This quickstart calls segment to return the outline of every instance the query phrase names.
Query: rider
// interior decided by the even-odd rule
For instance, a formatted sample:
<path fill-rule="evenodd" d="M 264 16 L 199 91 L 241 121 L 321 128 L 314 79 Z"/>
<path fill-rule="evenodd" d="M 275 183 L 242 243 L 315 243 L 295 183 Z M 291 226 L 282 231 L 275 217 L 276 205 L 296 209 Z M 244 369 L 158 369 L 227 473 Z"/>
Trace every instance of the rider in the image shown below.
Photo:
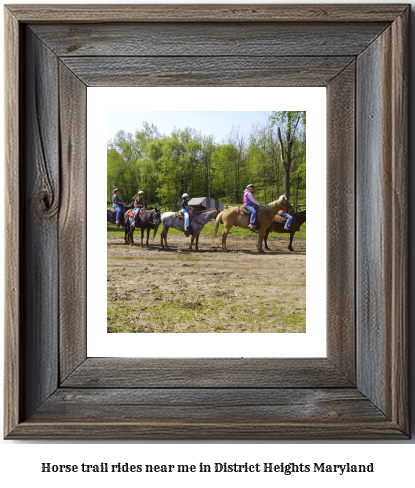
<path fill-rule="evenodd" d="M 293 218 L 293 216 L 287 213 L 282 209 L 280 211 L 279 209 L 278 215 L 283 217 L 287 219 L 287 220 L 284 227 L 285 230 L 289 230 L 289 228 L 292 222 Z M 281 196 L 287 199 L 288 198 L 284 195 L 283 195 Z"/>
<path fill-rule="evenodd" d="M 126 205 L 122 201 L 119 196 L 119 189 L 115 188 L 113 192 L 112 202 L 113 206 L 113 207 L 116 211 L 116 225 L 118 226 L 120 223 L 120 218 L 122 214 L 123 210 L 123 206 Z"/>
<path fill-rule="evenodd" d="M 137 197 L 134 202 L 135 213 L 134 220 L 137 222 L 139 219 L 141 210 L 145 210 L 147 206 L 145 200 L 145 195 L 144 191 L 139 191 Z"/>
<path fill-rule="evenodd" d="M 184 216 L 184 233 L 187 238 L 189 235 L 189 224 L 190 214 L 188 208 L 187 209 L 189 202 L 188 204 L 189 194 L 185 192 L 182 196 L 181 210 Z"/>
<path fill-rule="evenodd" d="M 254 187 L 251 183 L 246 188 L 244 192 L 243 199 L 243 203 L 246 208 L 251 212 L 250 217 L 250 222 L 248 226 L 251 231 L 255 231 L 255 224 L 256 216 L 257 212 L 253 205 L 257 205 L 260 206 L 260 203 L 255 200 L 252 194 Z"/>

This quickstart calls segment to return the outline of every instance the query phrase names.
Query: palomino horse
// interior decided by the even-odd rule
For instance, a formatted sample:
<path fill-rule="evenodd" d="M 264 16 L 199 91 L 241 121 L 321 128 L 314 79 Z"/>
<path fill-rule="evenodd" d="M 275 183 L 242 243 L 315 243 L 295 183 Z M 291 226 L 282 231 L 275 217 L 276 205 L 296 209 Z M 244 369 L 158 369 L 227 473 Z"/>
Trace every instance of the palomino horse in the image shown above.
<path fill-rule="evenodd" d="M 219 209 L 208 209 L 208 210 L 192 213 L 193 217 L 190 223 L 191 239 L 189 249 L 191 250 L 195 239 L 196 240 L 195 249 L 199 250 L 198 246 L 199 236 L 204 226 L 210 221 L 216 218 L 219 212 Z M 161 217 L 161 222 L 163 226 L 163 230 L 161 234 L 161 244 L 164 250 L 164 242 L 167 249 L 168 248 L 167 239 L 167 235 L 170 227 L 183 232 L 184 230 L 184 219 L 178 219 L 176 216 L 176 212 L 164 212 Z"/>
<path fill-rule="evenodd" d="M 266 233 L 264 237 L 264 246 L 266 250 L 270 250 L 267 244 L 267 239 L 270 232 L 283 233 L 290 233 L 290 240 L 288 248 L 290 251 L 294 251 L 292 245 L 293 239 L 295 232 L 299 231 L 300 227 L 306 220 L 306 210 L 294 213 L 293 214 L 293 219 L 291 224 L 289 230 L 284 229 L 285 223 L 287 221 L 273 220 L 271 227 L 267 229 Z"/>
<path fill-rule="evenodd" d="M 147 209 L 142 213 L 138 223 L 135 221 L 135 217 L 131 217 L 129 214 L 130 210 L 126 212 L 124 217 L 125 227 L 125 244 L 133 246 L 134 244 L 133 236 L 135 228 L 137 227 L 141 228 L 141 246 L 143 247 L 144 230 L 147 230 L 147 235 L 146 246 L 149 247 L 148 240 L 149 242 L 149 237 L 150 229 L 154 229 L 154 233 L 153 238 L 155 237 L 159 225 L 161 220 L 160 210 L 157 208 L 152 209 Z"/>
<path fill-rule="evenodd" d="M 259 232 L 257 246 L 258 252 L 263 252 L 262 243 L 267 229 L 271 226 L 273 219 L 278 212 L 281 209 L 287 212 L 293 208 L 285 196 L 281 196 L 279 199 L 266 205 L 260 207 L 258 214 Z M 222 237 L 222 250 L 227 252 L 226 239 L 231 228 L 235 225 L 248 230 L 249 220 L 249 215 L 239 213 L 239 207 L 231 207 L 222 212 L 217 216 L 215 226 L 212 242 L 216 237 L 219 225 L 223 223 L 225 227 Z"/>

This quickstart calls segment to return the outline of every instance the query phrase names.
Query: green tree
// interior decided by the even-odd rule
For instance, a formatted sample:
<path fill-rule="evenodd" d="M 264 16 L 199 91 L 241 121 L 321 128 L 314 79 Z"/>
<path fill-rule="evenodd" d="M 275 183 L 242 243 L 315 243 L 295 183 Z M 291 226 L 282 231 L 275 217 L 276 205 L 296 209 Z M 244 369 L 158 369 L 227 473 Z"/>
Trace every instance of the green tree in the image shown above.
<path fill-rule="evenodd" d="M 288 199 L 290 196 L 290 172 L 294 157 L 294 146 L 300 132 L 305 131 L 306 121 L 306 113 L 303 111 L 281 111 L 279 112 L 274 112 L 271 116 L 271 122 L 272 126 L 277 126 L 277 134 L 279 142 L 282 165 L 284 170 L 284 192 Z"/>

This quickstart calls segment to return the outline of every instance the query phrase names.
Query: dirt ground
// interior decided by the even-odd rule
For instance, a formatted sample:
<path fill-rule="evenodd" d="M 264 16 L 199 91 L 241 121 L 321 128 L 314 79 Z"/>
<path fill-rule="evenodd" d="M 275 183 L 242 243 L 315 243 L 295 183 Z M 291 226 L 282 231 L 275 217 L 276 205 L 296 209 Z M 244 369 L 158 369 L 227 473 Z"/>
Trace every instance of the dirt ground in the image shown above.
<path fill-rule="evenodd" d="M 124 245 L 123 239 L 110 237 L 107 242 L 107 332 L 183 332 L 187 333 L 230 332 L 270 332 L 297 333 L 306 332 L 306 239 L 294 239 L 293 245 L 295 252 L 288 251 L 288 237 L 269 237 L 268 244 L 272 250 L 260 255 L 256 250 L 256 240 L 254 236 L 240 237 L 229 236 L 227 241 L 230 252 L 224 253 L 219 249 L 220 235 L 212 246 L 210 237 L 200 237 L 199 252 L 187 250 L 191 240 L 183 236 L 169 235 L 169 251 L 163 251 L 160 246 L 160 238 L 158 234 L 153 242 L 150 238 L 150 248 L 132 247 Z"/>

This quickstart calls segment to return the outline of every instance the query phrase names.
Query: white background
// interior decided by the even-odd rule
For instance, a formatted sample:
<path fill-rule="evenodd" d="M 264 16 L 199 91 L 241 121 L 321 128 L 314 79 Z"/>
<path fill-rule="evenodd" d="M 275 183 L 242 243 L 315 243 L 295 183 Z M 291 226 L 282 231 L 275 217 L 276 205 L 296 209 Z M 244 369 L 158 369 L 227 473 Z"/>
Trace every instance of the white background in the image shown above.
<path fill-rule="evenodd" d="M 73 487 L 76 482 L 83 486 L 97 482 L 104 487 L 122 483 L 122 487 L 153 486 L 213 486 L 232 486 L 236 483 L 241 487 L 256 485 L 263 487 L 288 486 L 303 486 L 307 483 L 318 483 L 320 487 L 345 486 L 366 486 L 370 483 L 386 485 L 404 484 L 411 487 L 414 483 L 413 461 L 415 457 L 415 442 L 331 442 L 311 443 L 307 442 L 219 443 L 188 443 L 184 442 L 156 443 L 135 442 L 129 443 L 93 443 L 0 441 L 0 482 L 8 482 L 16 486 L 47 486 Z M 339 464 L 350 463 L 366 464 L 374 462 L 375 474 L 347 475 L 310 473 L 287 476 L 279 474 L 193 473 L 185 474 L 156 474 L 148 475 L 128 474 L 114 475 L 92 474 L 42 474 L 39 467 L 42 462 L 61 464 L 70 464 L 109 462 L 107 463 L 127 462 L 134 464 L 172 464 L 185 463 L 190 464 L 223 462 L 234 463 L 291 462 L 309 464 L 320 462 Z M 0 304 L 3 309 L 4 284 L 1 279 Z M 414 221 L 411 215 L 410 239 L 413 243 Z M 412 40 L 411 61 L 414 65 L 414 41 Z M 414 117 L 413 102 L 411 102 L 411 122 L 413 127 Z M 415 187 L 413 171 L 410 176 L 411 189 Z M 411 74 L 413 92 L 415 76 L 413 66 Z M 1 235 L 0 250 L 4 250 L 4 237 Z M 415 351 L 413 334 L 411 340 L 411 351 Z M 412 418 L 414 410 L 414 395 L 412 394 Z M 365 0 L 365 3 L 387 3 L 376 1 Z M 3 365 L 1 360 L 0 373 L 3 378 Z M 331 0 L 322 3 L 344 3 Z M 3 343 L 0 343 L 0 354 L 3 354 Z M 411 285 L 414 274 L 411 264 Z M 409 302 L 414 302 L 413 290 Z M 101 0 L 93 3 L 111 3 Z M 3 130 L 0 141 L 4 144 Z M 411 385 L 414 390 L 414 380 L 412 376 Z M 230 3 L 255 3 L 239 1 Z M 6 3 L 20 3 L 10 0 Z M 413 156 L 413 142 L 410 152 Z M 412 15 L 412 28 L 415 23 Z M 166 0 L 162 3 L 174 3 Z M 410 205 L 414 207 L 413 198 Z M 303 0 L 296 3 L 307 3 Z M 415 4 L 412 0 L 412 9 Z"/>
<path fill-rule="evenodd" d="M 309 213 L 307 221 L 306 296 L 306 334 L 263 334 L 259 333 L 241 334 L 106 334 L 107 250 L 105 212 L 101 213 L 102 218 L 101 225 L 87 227 L 87 242 L 92 243 L 87 250 L 87 283 L 88 308 L 87 326 L 88 330 L 87 353 L 89 357 L 326 357 L 326 338 L 325 317 L 326 303 L 325 264 L 326 260 L 325 233 L 321 226 L 321 215 L 317 211 Z M 320 181 L 319 174 L 325 174 L 325 156 L 321 149 L 326 147 L 325 124 L 326 89 L 322 87 L 292 88 L 220 87 L 116 88 L 87 88 L 87 138 L 88 142 L 87 197 L 88 209 L 100 203 L 100 207 L 105 208 L 107 197 L 106 173 L 101 169 L 106 160 L 107 136 L 107 112 L 149 110 L 192 111 L 196 106 L 198 111 L 234 111 L 241 108 L 246 111 L 277 110 L 303 110 L 307 112 L 307 164 L 312 170 L 307 173 L 307 187 L 319 189 L 307 194 L 308 210 L 325 208 L 326 183 Z"/>

